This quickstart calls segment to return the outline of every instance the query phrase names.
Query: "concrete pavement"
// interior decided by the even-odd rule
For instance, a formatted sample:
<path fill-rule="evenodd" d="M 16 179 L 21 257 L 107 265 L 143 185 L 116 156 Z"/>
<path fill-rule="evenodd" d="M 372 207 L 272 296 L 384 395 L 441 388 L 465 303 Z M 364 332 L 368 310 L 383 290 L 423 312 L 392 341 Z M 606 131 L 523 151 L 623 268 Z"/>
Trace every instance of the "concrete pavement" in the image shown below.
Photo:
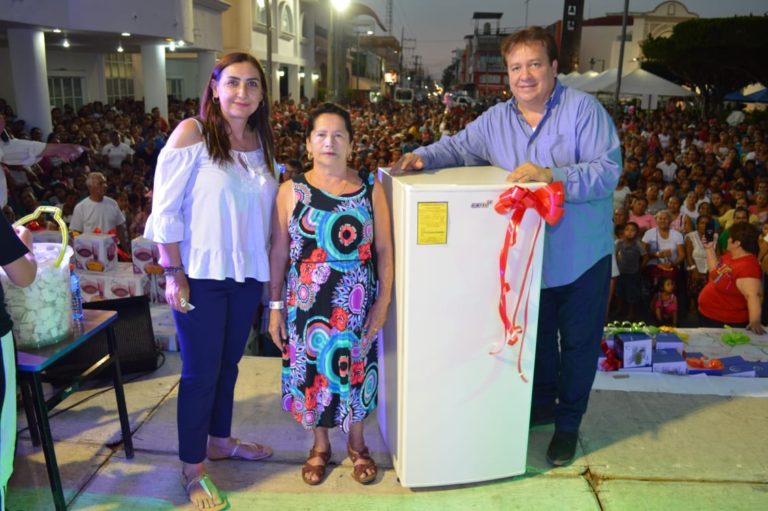
<path fill-rule="evenodd" d="M 208 464 L 210 476 L 228 496 L 233 510 L 440 510 L 678 510 L 768 510 L 768 398 L 602 390 L 593 390 L 590 408 L 582 426 L 577 460 L 567 468 L 551 469 L 544 458 L 552 427 L 535 428 L 530 434 L 527 473 L 519 477 L 458 487 L 410 490 L 399 485 L 373 416 L 366 425 L 367 442 L 380 468 L 380 477 L 371 486 L 363 487 L 351 478 L 351 464 L 346 455 L 344 434 L 333 432 L 334 463 L 324 484 L 312 488 L 301 482 L 300 469 L 311 443 L 311 436 L 280 409 L 279 390 L 280 360 L 271 358 L 243 357 L 237 389 L 233 434 L 273 446 L 275 457 L 263 462 L 225 461 Z M 60 404 L 50 422 L 69 509 L 100 511 L 130 510 L 192 509 L 180 484 L 175 425 L 176 398 L 180 361 L 177 353 L 167 353 L 165 363 L 159 370 L 126 383 L 126 400 L 134 433 L 135 459 L 126 460 L 119 444 L 119 426 L 113 392 L 106 386 L 79 391 Z M 31 447 L 28 432 L 20 432 L 14 473 L 9 486 L 8 509 L 12 511 L 50 510 L 53 506 L 41 449 Z M 19 430 L 27 426 L 20 409 Z"/>

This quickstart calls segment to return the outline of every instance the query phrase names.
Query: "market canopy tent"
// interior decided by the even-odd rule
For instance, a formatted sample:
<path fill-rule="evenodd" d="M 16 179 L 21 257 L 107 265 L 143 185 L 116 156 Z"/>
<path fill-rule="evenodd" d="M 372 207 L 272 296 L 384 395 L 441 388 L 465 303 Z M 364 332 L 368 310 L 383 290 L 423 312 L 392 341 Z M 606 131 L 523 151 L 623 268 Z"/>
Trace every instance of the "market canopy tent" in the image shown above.
<path fill-rule="evenodd" d="M 642 100 L 642 108 L 655 108 L 658 102 L 658 98 L 662 96 L 677 97 L 684 97 L 691 96 L 692 92 L 676 84 L 639 68 L 623 75 L 621 85 L 620 96 L 640 96 Z M 576 88 L 593 94 L 606 93 L 615 94 L 618 72 L 616 68 L 612 68 L 591 79 L 570 85 Z"/>
<path fill-rule="evenodd" d="M 567 75 L 560 73 L 557 78 L 564 85 L 569 86 L 573 81 L 582 75 L 577 71 L 573 71 Z"/>
<path fill-rule="evenodd" d="M 768 103 L 768 88 L 763 88 L 763 89 L 744 96 L 743 102 L 762 103 Z"/>
<path fill-rule="evenodd" d="M 595 71 L 590 70 L 573 79 L 569 79 L 567 83 L 564 83 L 564 85 L 581 90 L 580 85 L 588 81 L 601 74 Z"/>

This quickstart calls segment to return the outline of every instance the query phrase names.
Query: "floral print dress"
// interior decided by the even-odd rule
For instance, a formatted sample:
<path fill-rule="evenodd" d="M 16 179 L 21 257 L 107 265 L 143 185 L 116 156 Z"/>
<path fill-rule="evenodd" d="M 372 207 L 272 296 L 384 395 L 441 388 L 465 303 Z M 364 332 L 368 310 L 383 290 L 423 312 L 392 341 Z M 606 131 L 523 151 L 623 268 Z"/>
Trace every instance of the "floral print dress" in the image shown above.
<path fill-rule="evenodd" d="M 363 326 L 368 312 L 376 297 L 377 277 L 373 256 L 372 174 L 358 191 L 340 196 L 331 195 L 309 184 L 303 174 L 294 179 L 295 206 L 289 224 L 290 246 L 290 267 L 287 279 L 287 323 L 289 343 L 283 358 L 282 381 L 282 406 L 305 428 L 340 426 L 347 433 L 352 423 L 362 421 L 377 406 L 378 369 L 376 340 L 363 335 Z"/>

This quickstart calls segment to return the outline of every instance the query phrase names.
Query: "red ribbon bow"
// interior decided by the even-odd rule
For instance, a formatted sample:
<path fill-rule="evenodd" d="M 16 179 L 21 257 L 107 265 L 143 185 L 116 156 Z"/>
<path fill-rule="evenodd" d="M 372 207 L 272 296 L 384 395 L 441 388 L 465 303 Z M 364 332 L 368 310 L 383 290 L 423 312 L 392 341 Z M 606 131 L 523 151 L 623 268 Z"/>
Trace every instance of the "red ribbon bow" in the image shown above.
<path fill-rule="evenodd" d="M 511 346 L 522 340 L 518 357 L 518 370 L 523 380 L 527 382 L 521 367 L 522 344 L 527 326 L 529 289 L 525 289 L 533 258 L 533 251 L 541 229 L 541 222 L 538 223 L 530 248 L 520 291 L 517 295 L 517 301 L 512 317 L 508 316 L 506 296 L 511 290 L 506 278 L 506 272 L 509 250 L 515 246 L 520 225 L 527 210 L 533 208 L 548 225 L 555 225 L 562 217 L 564 213 L 563 205 L 565 198 L 564 188 L 562 182 L 555 182 L 533 191 L 525 187 L 513 186 L 500 195 L 495 205 L 495 211 L 503 215 L 512 212 L 499 259 L 500 290 L 499 313 L 505 328 L 506 344 Z M 524 297 L 526 302 L 522 327 L 517 324 L 518 311 Z M 491 352 L 492 356 L 498 354 L 503 349 L 503 344 Z"/>
<path fill-rule="evenodd" d="M 600 366 L 601 370 L 610 372 L 612 371 L 616 371 L 622 367 L 623 363 L 618 357 L 614 349 L 608 347 L 607 341 L 603 340 L 601 342 L 601 350 L 606 356 L 605 360 L 600 362 Z"/>

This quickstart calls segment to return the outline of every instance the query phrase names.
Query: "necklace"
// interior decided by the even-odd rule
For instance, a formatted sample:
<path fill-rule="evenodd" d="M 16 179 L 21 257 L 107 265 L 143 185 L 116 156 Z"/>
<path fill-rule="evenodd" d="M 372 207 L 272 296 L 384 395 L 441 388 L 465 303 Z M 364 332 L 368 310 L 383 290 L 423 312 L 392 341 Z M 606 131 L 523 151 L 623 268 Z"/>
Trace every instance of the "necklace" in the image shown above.
<path fill-rule="evenodd" d="M 320 189 L 332 195 L 340 196 L 344 194 L 348 188 L 349 182 L 345 175 L 342 182 L 343 184 L 342 188 L 338 191 L 336 191 L 331 187 L 327 186 L 327 183 L 319 183 L 316 181 L 314 172 L 311 171 L 306 174 L 306 178 L 313 187 Z"/>

